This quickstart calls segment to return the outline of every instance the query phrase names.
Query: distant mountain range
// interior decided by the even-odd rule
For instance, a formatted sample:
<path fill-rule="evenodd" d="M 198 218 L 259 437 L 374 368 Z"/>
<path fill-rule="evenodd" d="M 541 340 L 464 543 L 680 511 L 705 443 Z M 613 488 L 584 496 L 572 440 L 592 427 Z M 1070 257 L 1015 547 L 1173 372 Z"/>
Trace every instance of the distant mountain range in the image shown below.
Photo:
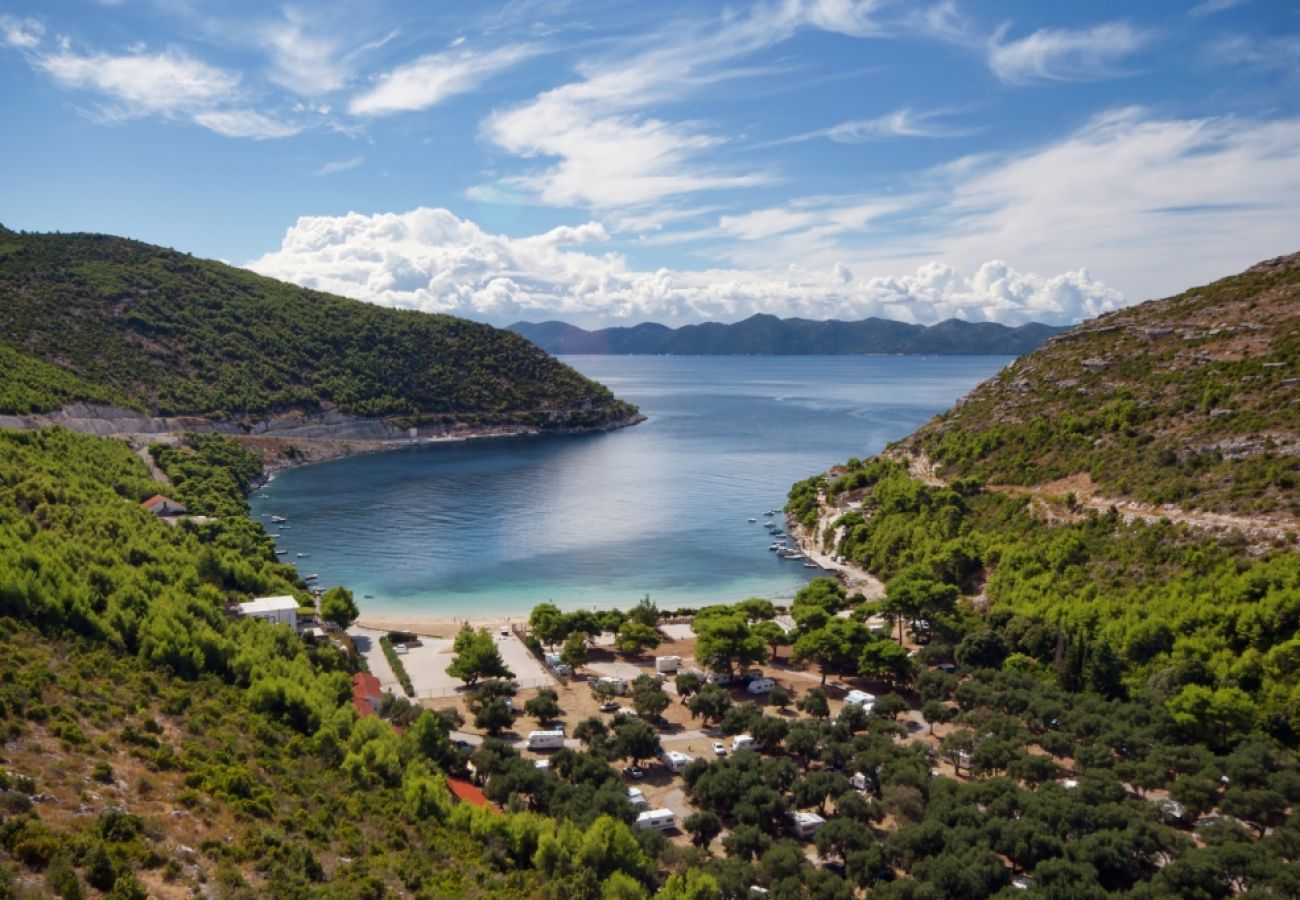
<path fill-rule="evenodd" d="M 1066 328 L 1032 323 L 1013 328 L 999 324 L 967 322 L 951 319 L 929 327 L 876 318 L 852 322 L 812 320 L 757 314 L 735 324 L 707 323 L 674 328 L 652 323 L 590 331 L 558 321 L 515 323 L 508 328 L 552 354 L 794 355 L 912 354 L 951 355 L 1020 355 L 1033 351 Z"/>

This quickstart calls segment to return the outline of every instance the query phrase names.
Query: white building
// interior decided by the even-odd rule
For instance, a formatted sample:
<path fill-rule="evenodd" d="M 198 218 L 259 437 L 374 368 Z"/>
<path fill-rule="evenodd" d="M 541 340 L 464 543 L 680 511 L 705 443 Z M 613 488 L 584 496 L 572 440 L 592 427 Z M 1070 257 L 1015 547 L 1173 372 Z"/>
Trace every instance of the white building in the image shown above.
<path fill-rule="evenodd" d="M 238 604 L 240 611 L 243 616 L 263 619 L 272 623 L 285 624 L 297 630 L 297 611 L 299 607 L 298 601 L 291 596 L 278 596 L 276 597 L 259 598 L 252 601 Z"/>

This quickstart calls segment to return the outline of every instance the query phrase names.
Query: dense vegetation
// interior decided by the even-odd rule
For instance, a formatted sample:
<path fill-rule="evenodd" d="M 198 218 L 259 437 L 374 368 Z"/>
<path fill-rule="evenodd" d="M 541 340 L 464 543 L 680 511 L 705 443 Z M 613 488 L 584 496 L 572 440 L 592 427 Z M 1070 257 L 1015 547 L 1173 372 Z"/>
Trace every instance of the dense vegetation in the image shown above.
<path fill-rule="evenodd" d="M 399 417 L 412 422 L 520 423 L 541 426 L 590 426 L 627 418 L 636 410 L 514 334 L 452 317 L 389 309 L 287 285 L 240 269 L 130 240 L 100 235 L 22 234 L 0 230 L 0 359 L 15 376 L 0 391 L 0 412 L 49 411 L 71 400 L 114 402 L 162 415 L 202 415 L 249 422 L 273 413 L 336 409 L 363 416 Z"/>
<path fill-rule="evenodd" d="M 1043 349 L 1022 358 L 901 444 L 904 450 L 926 452 L 949 478 L 973 476 L 991 483 L 1034 485 L 1086 472 L 1101 494 L 1216 511 L 1300 515 L 1300 290 L 1299 254 L 1261 264 L 1243 273 L 1165 300 L 1154 301 L 1102 316 L 1050 341 Z"/>
<path fill-rule="evenodd" d="M 930 327 L 876 318 L 852 322 L 810 320 L 758 314 L 733 324 L 709 323 L 672 328 L 652 323 L 588 331 L 562 322 L 516 323 L 509 328 L 549 352 L 563 354 L 800 355 L 885 354 L 972 354 L 1019 355 L 1035 349 L 1062 329 L 1035 323 L 1013 328 L 993 323 L 972 323 L 951 319 Z"/>

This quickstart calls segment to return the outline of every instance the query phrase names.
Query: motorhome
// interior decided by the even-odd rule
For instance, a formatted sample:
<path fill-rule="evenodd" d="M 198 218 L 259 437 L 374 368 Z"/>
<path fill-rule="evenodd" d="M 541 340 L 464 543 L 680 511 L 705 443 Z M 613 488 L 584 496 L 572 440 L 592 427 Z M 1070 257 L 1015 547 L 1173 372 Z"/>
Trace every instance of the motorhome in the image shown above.
<path fill-rule="evenodd" d="M 856 705 L 861 707 L 864 712 L 870 712 L 873 708 L 877 698 L 873 695 L 867 692 L 855 689 L 850 691 L 846 696 L 844 702 L 845 705 Z"/>
<path fill-rule="evenodd" d="M 627 690 L 627 683 L 624 679 L 613 676 L 604 676 L 598 679 L 599 683 L 607 684 L 611 686 L 616 694 L 623 695 Z"/>
<path fill-rule="evenodd" d="M 679 656 L 672 655 L 670 656 L 658 656 L 655 660 L 655 667 L 657 672 L 676 672 L 682 667 L 682 658 Z"/>
<path fill-rule="evenodd" d="M 680 773 L 688 765 L 694 761 L 694 757 L 687 754 L 676 751 L 666 751 L 662 754 L 661 758 L 665 766 L 674 773 Z"/>
<path fill-rule="evenodd" d="M 748 684 L 746 689 L 748 694 L 753 695 L 758 695 L 770 693 L 775 686 L 775 681 L 768 678 L 759 678 L 752 681 Z"/>
<path fill-rule="evenodd" d="M 747 734 L 739 734 L 734 737 L 732 742 L 731 749 L 732 753 L 755 748 L 757 743 L 753 737 Z"/>
<path fill-rule="evenodd" d="M 709 672 L 706 677 L 707 683 L 723 686 L 730 685 L 733 681 L 733 676 L 729 673 Z"/>
<path fill-rule="evenodd" d="M 637 817 L 635 822 L 637 829 L 643 831 L 651 829 L 665 831 L 670 831 L 676 828 L 675 816 L 672 810 L 661 808 L 640 813 Z"/>
<path fill-rule="evenodd" d="M 798 811 L 787 814 L 790 833 L 803 840 L 811 839 L 825 823 L 825 819 L 816 813 Z"/>
<path fill-rule="evenodd" d="M 563 748 L 565 736 L 563 731 L 555 730 L 547 730 L 545 731 L 533 731 L 529 733 L 527 740 L 527 749 L 534 750 Z"/>

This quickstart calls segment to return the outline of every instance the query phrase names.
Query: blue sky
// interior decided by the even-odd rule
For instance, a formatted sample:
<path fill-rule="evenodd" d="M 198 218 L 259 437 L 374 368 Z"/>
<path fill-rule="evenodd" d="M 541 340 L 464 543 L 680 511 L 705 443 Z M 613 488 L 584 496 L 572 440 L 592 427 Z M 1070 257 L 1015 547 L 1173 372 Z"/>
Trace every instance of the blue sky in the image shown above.
<path fill-rule="evenodd" d="M 389 305 L 444 311 L 497 323 L 557 317 L 587 325 L 738 319 L 758 311 L 817 317 L 1067 322 L 1212 279 L 1300 247 L 1300 6 L 1285 0 L 1054 3 L 791 0 L 733 5 L 512 0 L 506 3 L 202 3 L 195 0 L 0 3 L 1 222 L 15 229 L 116 232 L 249 267 L 268 275 Z"/>

